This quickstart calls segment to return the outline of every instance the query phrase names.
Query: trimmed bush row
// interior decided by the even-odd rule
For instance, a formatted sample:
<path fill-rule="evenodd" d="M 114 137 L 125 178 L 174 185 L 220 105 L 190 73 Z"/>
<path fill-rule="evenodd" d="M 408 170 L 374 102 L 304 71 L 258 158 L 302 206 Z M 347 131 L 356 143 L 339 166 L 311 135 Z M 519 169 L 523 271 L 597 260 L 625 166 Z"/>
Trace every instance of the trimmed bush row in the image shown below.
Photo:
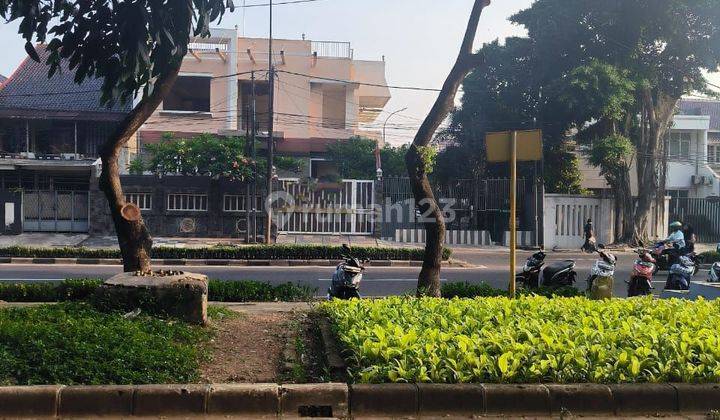
<path fill-rule="evenodd" d="M 720 301 L 657 300 L 652 297 L 595 301 L 584 298 L 549 298 L 524 296 L 517 299 L 500 298 L 468 299 L 418 299 L 403 297 L 373 300 L 331 301 L 321 306 L 333 322 L 335 332 L 345 349 L 354 380 L 363 383 L 401 382 L 466 383 L 620 383 L 630 382 L 651 383 L 695 382 L 714 383 L 720 381 Z"/>
<path fill-rule="evenodd" d="M 234 247 L 230 246 L 198 248 L 187 248 L 155 247 L 152 251 L 152 258 L 159 259 L 187 259 L 222 260 L 226 259 L 239 260 L 309 260 L 320 259 L 341 260 L 342 248 L 338 246 L 316 245 L 292 245 L 278 244 L 276 245 L 251 245 Z M 74 258 L 117 259 L 121 258 L 120 251 L 112 249 L 62 248 L 36 248 L 16 246 L 0 248 L 0 257 L 43 258 Z M 421 261 L 424 253 L 423 249 L 409 248 L 363 247 L 353 247 L 353 253 L 358 257 L 377 261 L 388 260 Z M 443 257 L 446 261 L 451 255 L 451 250 L 446 248 L 443 252 Z"/>
<path fill-rule="evenodd" d="M 281 301 L 307 301 L 313 298 L 315 290 L 307 286 L 298 286 L 290 283 L 274 286 L 268 283 L 253 281 L 227 281 L 209 280 L 209 300 L 220 302 L 258 302 Z M 10 302 L 63 302 L 88 300 L 102 283 L 101 279 L 71 279 L 58 283 L 0 283 L 0 300 Z"/>
<path fill-rule="evenodd" d="M 476 284 L 472 284 L 465 282 L 456 282 L 452 283 L 446 283 L 442 285 L 441 293 L 443 297 L 448 299 L 457 298 L 499 297 L 509 297 L 509 292 L 506 290 L 494 288 L 485 283 Z M 573 287 L 564 287 L 555 289 L 542 287 L 531 291 L 521 289 L 517 291 L 519 295 L 534 295 L 548 297 L 569 297 L 584 296 L 585 293 Z"/>
<path fill-rule="evenodd" d="M 716 251 L 710 251 L 700 254 L 701 260 L 703 263 L 707 263 L 712 264 L 716 262 L 720 262 L 720 254 Z"/>

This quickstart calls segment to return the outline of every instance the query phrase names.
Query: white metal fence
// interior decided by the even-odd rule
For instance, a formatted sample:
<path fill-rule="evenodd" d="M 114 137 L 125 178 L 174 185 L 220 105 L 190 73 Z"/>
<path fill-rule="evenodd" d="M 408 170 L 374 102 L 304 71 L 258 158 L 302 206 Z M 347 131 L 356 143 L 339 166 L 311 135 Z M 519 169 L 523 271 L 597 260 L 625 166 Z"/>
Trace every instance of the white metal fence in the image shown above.
<path fill-rule="evenodd" d="M 374 180 L 345 180 L 337 184 L 314 184 L 301 181 L 297 179 L 284 179 L 279 181 L 279 189 L 286 196 L 273 203 L 277 217 L 278 231 L 282 233 L 297 234 L 335 234 L 368 235 L 373 233 L 375 215 L 374 204 Z"/>

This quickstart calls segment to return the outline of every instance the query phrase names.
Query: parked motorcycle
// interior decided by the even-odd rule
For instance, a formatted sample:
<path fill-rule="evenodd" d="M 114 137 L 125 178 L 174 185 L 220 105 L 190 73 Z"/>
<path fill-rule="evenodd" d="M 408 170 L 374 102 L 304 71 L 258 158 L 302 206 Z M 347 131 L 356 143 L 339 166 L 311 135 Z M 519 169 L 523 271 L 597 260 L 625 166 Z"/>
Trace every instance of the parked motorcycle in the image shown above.
<path fill-rule="evenodd" d="M 542 268 L 544 266 L 544 262 L 547 255 L 545 252 L 540 251 L 532 255 L 526 262 L 521 273 L 516 274 L 516 283 L 520 287 L 531 290 L 539 288 L 539 279 Z"/>
<path fill-rule="evenodd" d="M 711 283 L 720 283 L 720 262 L 715 262 L 711 267 L 709 273 L 708 279 L 707 281 Z"/>
<path fill-rule="evenodd" d="M 644 296 L 652 294 L 653 285 L 652 282 L 653 276 L 656 271 L 656 259 L 646 250 L 640 248 L 637 252 L 639 257 L 634 263 L 632 273 L 629 281 L 627 281 L 628 287 L 628 297 Z"/>
<path fill-rule="evenodd" d="M 600 257 L 594 264 L 591 269 L 590 274 L 587 280 L 587 290 L 591 298 L 596 299 L 610 299 L 613 295 L 614 277 L 615 267 L 617 263 L 617 259 L 614 255 L 604 251 L 604 246 L 599 245 L 596 251 Z"/>
<path fill-rule="evenodd" d="M 665 287 L 666 290 L 688 290 L 691 281 L 697 269 L 695 262 L 689 256 L 681 256 L 676 264 L 671 267 Z"/>
<path fill-rule="evenodd" d="M 364 264 L 369 262 L 369 260 L 361 260 L 353 256 L 351 248 L 344 244 L 342 247 L 343 251 L 342 256 L 344 261 L 337 266 L 332 278 L 331 286 L 328 291 L 328 299 L 342 299 L 346 300 L 356 298 L 360 298 L 360 286 L 365 269 Z"/>
<path fill-rule="evenodd" d="M 553 289 L 564 287 L 574 286 L 577 278 L 577 274 L 575 270 L 576 263 L 572 260 L 565 260 L 545 266 L 540 277 L 539 282 L 540 286 L 547 287 Z"/>

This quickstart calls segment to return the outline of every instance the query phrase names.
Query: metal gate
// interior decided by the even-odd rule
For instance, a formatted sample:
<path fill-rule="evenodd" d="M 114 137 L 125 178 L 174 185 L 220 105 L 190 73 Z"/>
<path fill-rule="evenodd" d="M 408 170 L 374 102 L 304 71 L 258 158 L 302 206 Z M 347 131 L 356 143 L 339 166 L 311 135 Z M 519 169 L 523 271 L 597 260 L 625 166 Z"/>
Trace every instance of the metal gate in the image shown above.
<path fill-rule="evenodd" d="M 89 193 L 85 191 L 55 191 L 51 190 L 45 191 L 29 190 L 23 192 L 23 230 L 31 232 L 52 232 L 83 233 L 89 231 Z"/>
<path fill-rule="evenodd" d="M 720 242 L 720 199 L 716 198 L 672 198 L 670 202 L 669 215 L 671 221 L 680 221 L 692 227 L 699 243 L 716 243 Z"/>
<path fill-rule="evenodd" d="M 323 184 L 304 182 L 297 179 L 281 179 L 278 190 L 286 195 L 283 199 L 277 200 L 274 204 L 279 232 L 291 234 L 335 234 L 368 235 L 373 233 L 375 213 L 374 208 L 374 180 L 345 180 L 336 184 Z"/>

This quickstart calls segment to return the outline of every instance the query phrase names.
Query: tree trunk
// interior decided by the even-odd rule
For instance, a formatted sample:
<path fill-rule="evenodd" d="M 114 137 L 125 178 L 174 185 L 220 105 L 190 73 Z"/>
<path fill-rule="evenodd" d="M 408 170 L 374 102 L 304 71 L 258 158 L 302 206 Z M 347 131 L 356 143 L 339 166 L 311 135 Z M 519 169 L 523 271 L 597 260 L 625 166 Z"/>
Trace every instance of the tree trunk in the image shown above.
<path fill-rule="evenodd" d="M 176 64 L 169 72 L 158 79 L 153 86 L 152 93 L 141 101 L 120 124 L 111 137 L 103 144 L 100 154 L 102 165 L 102 170 L 100 178 L 100 188 L 107 198 L 117 235 L 123 262 L 123 267 L 125 272 L 139 271 L 144 272 L 150 271 L 150 260 L 152 240 L 139 211 L 136 206 L 126 203 L 120 180 L 118 159 L 123 147 L 159 106 L 164 97 L 171 88 L 179 72 L 182 60 L 178 60 Z"/>
<path fill-rule="evenodd" d="M 643 133 L 638 149 L 637 165 L 639 190 L 637 206 L 635 210 L 633 241 L 635 245 L 646 240 L 649 236 L 648 223 L 651 218 L 652 205 L 658 197 L 660 190 L 664 191 L 664 186 L 659 185 L 661 174 L 659 170 L 660 165 L 664 165 L 664 156 L 658 156 L 659 151 L 663 150 L 662 144 L 670 126 L 679 98 L 673 98 L 663 93 L 654 94 L 650 88 L 644 88 L 642 92 L 642 102 L 643 114 L 645 122 L 642 127 Z"/>
<path fill-rule="evenodd" d="M 630 169 L 626 167 L 626 170 L 621 173 L 615 191 L 615 200 L 620 209 L 621 225 L 621 230 L 618 236 L 618 243 L 629 243 L 632 241 L 633 231 L 633 216 L 634 204 L 632 194 L 630 178 Z"/>
<path fill-rule="evenodd" d="M 418 279 L 417 296 L 440 296 L 440 274 L 445 228 L 445 221 L 433 193 L 427 174 L 426 162 L 422 158 L 422 148 L 428 146 L 441 123 L 445 120 L 454 106 L 455 97 L 462 82 L 469 72 L 483 62 L 483 57 L 473 53 L 473 46 L 482 10 L 490 4 L 490 0 L 475 0 L 460 52 L 455 64 L 449 74 L 435 103 L 419 129 L 406 156 L 406 163 L 413 192 L 417 207 L 423 215 L 427 237 L 422 269 Z"/>

